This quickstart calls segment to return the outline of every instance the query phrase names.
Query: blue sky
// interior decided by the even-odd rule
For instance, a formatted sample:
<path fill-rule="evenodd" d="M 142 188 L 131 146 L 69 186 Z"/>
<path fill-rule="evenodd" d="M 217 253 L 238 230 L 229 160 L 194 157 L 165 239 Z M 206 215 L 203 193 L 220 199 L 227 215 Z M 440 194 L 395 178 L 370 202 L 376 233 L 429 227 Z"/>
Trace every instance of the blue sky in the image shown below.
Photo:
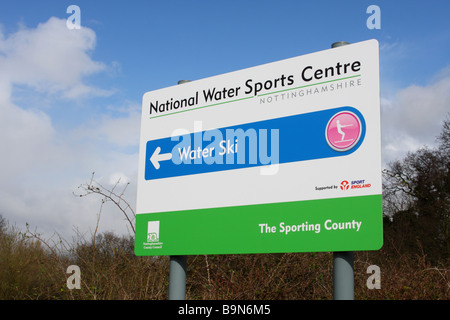
<path fill-rule="evenodd" d="M 383 161 L 388 162 L 424 145 L 432 145 L 450 105 L 450 24 L 448 17 L 450 1 L 282 1 L 267 0 L 189 1 L 106 1 L 17 0 L 0 2 L 0 146 L 5 152 L 0 163 L 0 214 L 21 228 L 26 222 L 48 234 L 55 231 L 68 236 L 74 226 L 83 231 L 95 228 L 100 198 L 91 197 L 79 199 L 72 195 L 79 184 L 88 181 L 93 170 L 99 180 L 108 187 L 119 177 L 131 184 L 126 194 L 133 205 L 135 196 L 141 100 L 145 92 L 174 85 L 181 79 L 194 80 L 330 48 L 332 42 L 344 40 L 352 43 L 375 38 L 380 44 Z M 126 231 L 120 212 L 110 205 L 102 214 L 100 228 L 121 233 Z M 65 26 L 67 6 L 77 4 L 81 11 L 81 30 L 68 30 Z M 367 29 L 366 22 L 370 15 L 365 11 L 372 3 L 381 9 L 381 29 Z"/>

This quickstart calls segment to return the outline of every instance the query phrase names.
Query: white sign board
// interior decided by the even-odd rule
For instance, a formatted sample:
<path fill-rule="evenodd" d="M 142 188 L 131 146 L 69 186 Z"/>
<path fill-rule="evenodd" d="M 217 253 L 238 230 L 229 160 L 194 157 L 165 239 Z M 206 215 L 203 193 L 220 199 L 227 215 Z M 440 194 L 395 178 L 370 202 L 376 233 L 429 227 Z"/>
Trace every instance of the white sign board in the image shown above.
<path fill-rule="evenodd" d="M 149 92 L 143 96 L 138 186 L 136 242 L 136 254 L 143 255 L 228 253 L 256 253 L 260 252 L 362 250 L 379 248 L 382 242 L 381 187 L 381 158 L 378 43 L 375 39 L 335 48 Z M 372 209 L 363 212 L 369 203 Z M 327 208 L 330 203 L 336 208 Z"/>

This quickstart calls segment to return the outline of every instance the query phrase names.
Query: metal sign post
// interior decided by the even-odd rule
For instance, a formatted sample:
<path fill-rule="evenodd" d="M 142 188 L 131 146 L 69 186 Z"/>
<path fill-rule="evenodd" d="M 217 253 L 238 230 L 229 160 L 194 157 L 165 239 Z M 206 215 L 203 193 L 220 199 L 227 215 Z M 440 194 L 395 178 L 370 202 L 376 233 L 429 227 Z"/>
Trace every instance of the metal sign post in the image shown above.
<path fill-rule="evenodd" d="M 333 296 L 334 300 L 354 300 L 354 255 L 352 251 L 348 252 L 333 252 L 333 289 L 334 287 Z M 343 41 L 332 43 L 331 47 L 334 48 L 347 45 L 350 43 Z"/>
<path fill-rule="evenodd" d="M 334 252 L 333 255 L 333 300 L 354 300 L 354 253 L 351 251 L 347 252 Z"/>
<path fill-rule="evenodd" d="M 187 260 L 187 256 L 170 256 L 169 284 L 169 300 L 185 300 L 186 275 Z"/>
<path fill-rule="evenodd" d="M 187 255 L 182 255 L 180 256 L 170 256 L 169 279 L 169 291 L 168 296 L 169 300 L 185 300 L 186 275 L 187 261 Z M 182 84 L 191 81 L 189 80 L 180 80 L 177 84 Z"/>

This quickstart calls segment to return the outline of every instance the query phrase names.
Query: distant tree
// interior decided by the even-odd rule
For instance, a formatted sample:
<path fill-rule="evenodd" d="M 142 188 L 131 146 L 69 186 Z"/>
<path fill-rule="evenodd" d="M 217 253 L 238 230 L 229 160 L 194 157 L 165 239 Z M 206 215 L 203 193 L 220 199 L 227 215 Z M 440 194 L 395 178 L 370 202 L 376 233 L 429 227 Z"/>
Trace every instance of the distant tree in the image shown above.
<path fill-rule="evenodd" d="M 425 147 L 413 152 L 408 153 L 405 158 L 389 164 L 388 169 L 383 171 L 384 177 L 383 191 L 385 203 L 384 208 L 386 214 L 390 215 L 393 231 L 396 237 L 400 237 L 406 242 L 408 247 L 413 248 L 420 246 L 429 257 L 434 258 L 440 257 L 448 260 L 450 249 L 449 227 L 450 219 L 450 159 L 449 155 L 450 135 L 450 122 L 448 118 L 444 123 L 442 132 L 438 138 L 439 143 L 438 147 L 432 149 Z"/>
<path fill-rule="evenodd" d="M 0 235 L 4 233 L 4 231 L 6 228 L 6 222 L 5 218 L 1 215 L 0 216 Z"/>
<path fill-rule="evenodd" d="M 442 131 L 438 138 L 438 140 L 440 143 L 440 148 L 442 152 L 446 152 L 448 156 L 450 152 L 450 115 L 449 113 L 445 122 L 444 120 Z"/>

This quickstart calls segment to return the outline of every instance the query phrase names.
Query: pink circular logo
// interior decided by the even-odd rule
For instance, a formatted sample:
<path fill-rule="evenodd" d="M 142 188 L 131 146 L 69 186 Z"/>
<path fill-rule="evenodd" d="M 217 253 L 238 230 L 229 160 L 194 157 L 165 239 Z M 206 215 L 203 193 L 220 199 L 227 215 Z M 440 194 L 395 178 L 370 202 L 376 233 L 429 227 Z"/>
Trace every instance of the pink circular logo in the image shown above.
<path fill-rule="evenodd" d="M 326 139 L 329 146 L 333 149 L 337 151 L 346 151 L 354 147 L 357 143 L 361 137 L 362 127 L 360 119 L 353 113 L 349 111 L 343 111 L 334 115 L 329 121 L 326 127 L 325 134 Z"/>

